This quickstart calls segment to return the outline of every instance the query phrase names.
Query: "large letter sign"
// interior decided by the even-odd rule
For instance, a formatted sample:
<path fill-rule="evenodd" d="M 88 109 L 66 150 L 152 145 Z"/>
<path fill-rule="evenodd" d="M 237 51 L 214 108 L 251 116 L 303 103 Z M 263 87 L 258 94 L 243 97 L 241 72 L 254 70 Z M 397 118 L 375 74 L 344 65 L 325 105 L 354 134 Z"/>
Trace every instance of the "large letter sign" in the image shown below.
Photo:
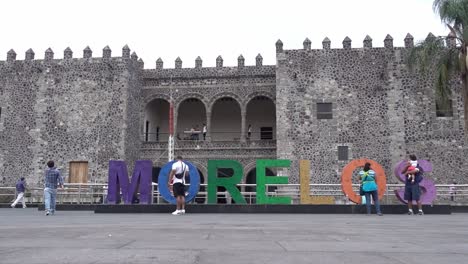
<path fill-rule="evenodd" d="M 257 204 L 291 204 L 291 197 L 270 197 L 266 195 L 266 184 L 288 184 L 288 177 L 280 176 L 275 176 L 267 177 L 265 174 L 266 168 L 277 167 L 281 167 L 290 168 L 290 160 L 257 160 L 256 165 L 256 175 L 257 189 L 256 187 Z"/>
<path fill-rule="evenodd" d="M 140 192 L 140 203 L 145 204 L 152 203 L 151 194 L 152 162 L 148 160 L 142 160 L 136 161 L 131 181 L 129 181 L 126 162 L 109 160 L 108 191 L 107 199 L 109 204 L 117 204 L 122 199 L 125 204 L 130 204 L 138 187 Z M 218 187 L 224 187 L 236 204 L 247 204 L 237 185 L 242 182 L 243 172 L 243 167 L 238 161 L 230 160 L 208 160 L 207 203 L 216 204 L 218 199 L 217 194 Z M 257 204 L 291 204 L 291 197 L 271 197 L 267 195 L 267 184 L 276 185 L 288 184 L 288 176 L 266 176 L 266 168 L 279 167 L 290 168 L 291 160 L 256 160 L 256 178 L 257 186 L 256 190 Z M 366 159 L 356 159 L 347 164 L 342 170 L 341 179 L 342 192 L 354 203 L 361 203 L 361 196 L 353 190 L 352 180 L 354 171 L 358 168 L 362 168 L 368 161 L 376 174 L 376 182 L 378 186 L 378 195 L 381 200 L 385 195 L 387 182 L 384 168 L 374 160 Z M 310 160 L 299 160 L 300 189 L 300 204 L 334 204 L 334 196 L 310 196 Z M 158 189 L 163 198 L 174 205 L 176 201 L 167 184 L 169 174 L 175 161 L 171 161 L 161 168 L 158 178 Z M 189 169 L 190 184 L 186 201 L 190 202 L 196 197 L 200 186 L 200 176 L 197 169 L 192 163 L 185 161 Z M 433 181 L 425 177 L 419 184 L 422 190 L 420 202 L 423 204 L 431 204 L 436 197 L 436 188 Z M 394 168 L 394 173 L 400 181 L 405 182 L 405 176 L 401 172 L 408 162 L 402 161 Z M 426 160 L 418 160 L 419 164 L 425 172 L 432 172 L 432 164 Z M 218 177 L 218 169 L 232 169 L 234 174 L 230 177 Z M 398 199 L 404 203 L 408 203 L 404 199 L 404 188 L 394 191 Z"/>
<path fill-rule="evenodd" d="M 151 186 L 152 166 L 152 162 L 148 160 L 140 160 L 136 161 L 131 181 L 129 184 L 127 165 L 124 161 L 119 161 L 111 160 L 109 163 L 108 186 L 108 192 L 107 199 L 109 204 L 116 204 L 120 199 L 120 191 L 122 192 L 123 198 L 125 204 L 131 204 L 133 196 L 139 184 L 140 192 L 140 203 L 145 204 L 149 204 L 151 199 Z"/>
<path fill-rule="evenodd" d="M 209 160 L 208 163 L 208 203 L 213 204 L 217 204 L 217 187 L 220 186 L 226 188 L 226 191 L 229 192 L 232 198 L 236 204 L 247 204 L 245 199 L 237 188 L 236 185 L 240 183 L 242 179 L 243 174 L 243 170 L 242 166 L 239 162 L 231 160 Z M 217 173 L 219 168 L 229 168 L 233 169 L 234 173 L 232 177 L 217 177 Z"/>
<path fill-rule="evenodd" d="M 300 188 L 300 204 L 333 204 L 335 199 L 331 196 L 310 196 L 310 160 L 300 160 L 299 163 Z"/>
<path fill-rule="evenodd" d="M 176 200 L 169 189 L 167 183 L 168 183 L 170 171 L 172 170 L 172 164 L 177 161 L 171 161 L 163 166 L 160 171 L 158 178 L 158 189 L 161 195 L 164 199 L 172 204 L 176 204 Z M 183 161 L 189 168 L 190 186 L 188 190 L 188 194 L 186 197 L 186 202 L 192 201 L 196 196 L 199 190 L 200 184 L 200 176 L 197 169 L 194 165 L 187 161 Z"/>
<path fill-rule="evenodd" d="M 367 161 L 371 164 L 371 168 L 375 171 L 376 175 L 376 182 L 378 186 L 378 192 L 379 200 L 383 198 L 386 190 L 386 179 L 385 172 L 383 168 L 380 164 L 375 161 L 367 159 L 356 159 L 347 164 L 343 169 L 342 174 L 341 182 L 342 188 L 343 193 L 348 196 L 349 199 L 354 202 L 360 204 L 361 202 L 361 196 L 353 191 L 352 184 L 352 180 L 353 172 L 356 168 L 363 167 Z"/>
<path fill-rule="evenodd" d="M 422 204 L 431 204 L 436 197 L 436 188 L 434 182 L 426 177 L 425 176 L 419 184 L 422 190 L 421 196 L 420 200 Z M 405 178 L 406 176 L 402 174 L 402 171 L 408 162 L 405 160 L 399 163 L 395 168 L 394 173 L 395 175 L 400 181 L 405 182 Z M 422 168 L 424 172 L 432 172 L 432 165 L 429 161 L 425 160 L 418 160 L 418 165 Z M 395 194 L 400 201 L 404 203 L 408 203 L 404 198 L 404 188 L 400 189 L 394 190 Z"/>

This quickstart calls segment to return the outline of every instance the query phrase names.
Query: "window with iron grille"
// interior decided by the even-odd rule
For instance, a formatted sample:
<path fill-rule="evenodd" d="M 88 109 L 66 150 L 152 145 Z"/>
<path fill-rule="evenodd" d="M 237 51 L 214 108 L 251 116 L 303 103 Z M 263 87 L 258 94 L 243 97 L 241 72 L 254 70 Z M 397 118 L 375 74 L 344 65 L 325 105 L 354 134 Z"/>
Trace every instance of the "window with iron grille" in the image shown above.
<path fill-rule="evenodd" d="M 349 158 L 349 150 L 348 146 L 338 146 L 338 160 L 348 160 Z"/>
<path fill-rule="evenodd" d="M 333 118 L 332 109 L 332 103 L 317 103 L 317 119 L 331 119 Z"/>

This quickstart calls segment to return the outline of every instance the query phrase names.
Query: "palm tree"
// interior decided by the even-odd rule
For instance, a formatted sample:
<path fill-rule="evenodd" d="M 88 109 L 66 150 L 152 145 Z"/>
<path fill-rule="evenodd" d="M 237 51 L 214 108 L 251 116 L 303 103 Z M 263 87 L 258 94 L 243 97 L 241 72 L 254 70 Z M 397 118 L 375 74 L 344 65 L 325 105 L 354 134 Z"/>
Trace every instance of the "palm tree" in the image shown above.
<path fill-rule="evenodd" d="M 457 75 L 461 78 L 464 103 L 465 131 L 468 131 L 468 81 L 467 68 L 468 28 L 468 0 L 434 0 L 433 5 L 434 12 L 439 14 L 441 21 L 449 28 L 450 32 L 448 36 L 441 36 L 437 37 L 431 34 L 423 41 L 410 50 L 408 60 L 410 68 L 414 65 L 418 65 L 422 72 L 429 68 L 435 67 L 437 75 L 435 84 L 436 94 L 436 103 L 441 107 L 447 109 L 449 105 L 451 93 L 449 82 L 452 76 Z"/>

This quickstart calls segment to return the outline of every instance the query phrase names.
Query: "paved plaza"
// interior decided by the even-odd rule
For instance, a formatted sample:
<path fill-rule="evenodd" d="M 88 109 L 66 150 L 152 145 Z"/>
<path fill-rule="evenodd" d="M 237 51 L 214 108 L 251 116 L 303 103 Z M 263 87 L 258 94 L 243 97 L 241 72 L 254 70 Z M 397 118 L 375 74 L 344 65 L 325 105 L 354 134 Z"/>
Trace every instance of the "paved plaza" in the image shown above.
<path fill-rule="evenodd" d="M 432 263 L 466 263 L 468 256 L 468 214 L 411 216 L 403 215 L 366 216 L 362 215 L 254 214 L 188 214 L 184 216 L 174 216 L 166 214 L 95 214 L 91 212 L 59 212 L 54 216 L 46 216 L 36 209 L 0 209 L 0 264 L 19 263 L 201 263 L 205 264 L 256 263 L 360 263 Z"/>

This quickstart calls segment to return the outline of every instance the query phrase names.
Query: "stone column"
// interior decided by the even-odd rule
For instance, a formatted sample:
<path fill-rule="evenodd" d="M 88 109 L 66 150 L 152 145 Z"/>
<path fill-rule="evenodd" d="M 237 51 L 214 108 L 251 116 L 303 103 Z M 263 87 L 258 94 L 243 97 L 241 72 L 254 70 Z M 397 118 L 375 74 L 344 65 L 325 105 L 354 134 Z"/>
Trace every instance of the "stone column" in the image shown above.
<path fill-rule="evenodd" d="M 242 109 L 241 112 L 241 142 L 246 142 L 246 111 Z"/>
<path fill-rule="evenodd" d="M 207 111 L 206 114 L 206 126 L 207 128 L 206 141 L 211 141 L 211 112 Z"/>

